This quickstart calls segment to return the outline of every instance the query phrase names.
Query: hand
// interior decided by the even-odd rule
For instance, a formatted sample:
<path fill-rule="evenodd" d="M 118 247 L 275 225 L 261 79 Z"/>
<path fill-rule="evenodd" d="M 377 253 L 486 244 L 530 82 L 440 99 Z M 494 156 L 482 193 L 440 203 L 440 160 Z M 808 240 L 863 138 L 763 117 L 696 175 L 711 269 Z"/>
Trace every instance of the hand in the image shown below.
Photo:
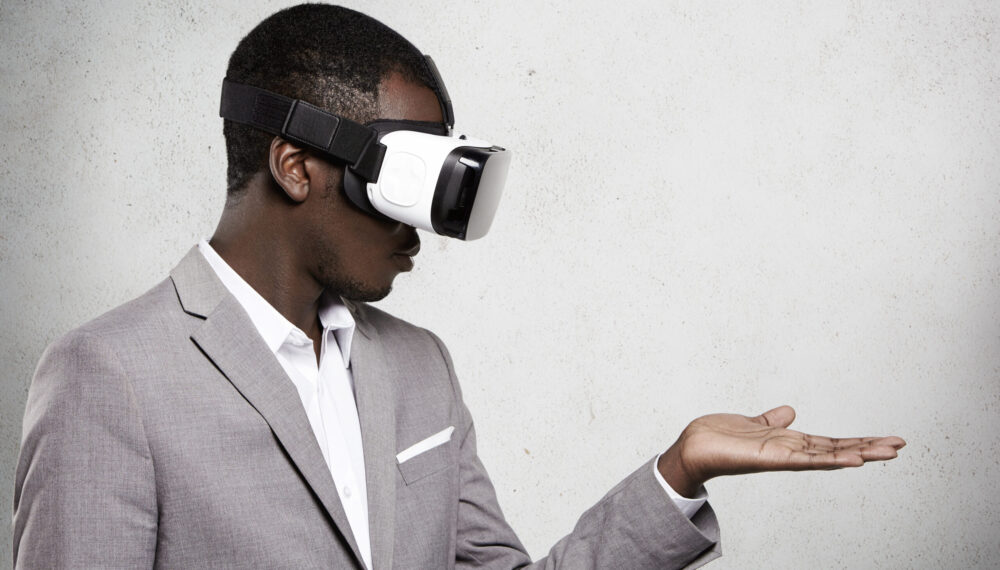
<path fill-rule="evenodd" d="M 660 457 L 657 467 L 668 484 L 682 496 L 693 497 L 704 482 L 716 476 L 772 471 L 789 471 L 831 469 L 860 466 L 869 461 L 882 461 L 895 458 L 899 449 L 907 444 L 899 437 L 872 437 L 840 439 L 811 435 L 787 429 L 795 418 L 795 411 L 789 406 L 782 406 L 754 418 L 735 414 L 714 414 L 701 417 L 690 423 L 670 449 Z"/>

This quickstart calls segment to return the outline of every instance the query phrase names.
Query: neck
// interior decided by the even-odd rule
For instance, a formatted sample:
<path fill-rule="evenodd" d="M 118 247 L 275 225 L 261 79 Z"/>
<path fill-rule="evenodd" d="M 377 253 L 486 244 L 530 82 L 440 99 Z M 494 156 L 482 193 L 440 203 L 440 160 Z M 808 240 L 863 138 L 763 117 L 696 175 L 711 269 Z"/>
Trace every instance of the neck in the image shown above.
<path fill-rule="evenodd" d="M 209 242 L 213 249 L 255 290 L 282 315 L 316 342 L 322 331 L 318 316 L 319 301 L 324 289 L 298 259 L 295 236 L 282 231 L 282 226 L 266 208 L 255 207 L 253 195 L 243 196 L 237 205 L 227 205 L 217 228 Z"/>

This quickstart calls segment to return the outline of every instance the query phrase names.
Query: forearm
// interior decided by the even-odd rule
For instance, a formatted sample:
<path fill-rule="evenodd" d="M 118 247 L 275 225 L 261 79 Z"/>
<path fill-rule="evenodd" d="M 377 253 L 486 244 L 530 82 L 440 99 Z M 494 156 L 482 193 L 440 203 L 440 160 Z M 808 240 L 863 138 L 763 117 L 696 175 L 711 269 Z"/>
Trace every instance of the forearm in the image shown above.
<path fill-rule="evenodd" d="M 653 461 L 648 462 L 631 474 L 580 517 L 573 531 L 553 546 L 546 557 L 532 563 L 500 511 L 492 485 L 476 455 L 474 429 L 470 429 L 462 445 L 462 498 L 459 509 L 456 568 L 488 568 L 497 570 L 515 568 L 584 570 L 617 567 L 639 570 L 698 566 L 719 556 L 719 531 L 714 512 L 705 504 L 691 519 L 680 510 L 655 478 Z"/>
<path fill-rule="evenodd" d="M 557 543 L 550 551 L 547 557 L 535 563 L 532 568 L 556 569 L 560 568 L 591 569 L 622 567 L 639 570 L 650 569 L 697 567 L 719 556 L 719 527 L 713 511 L 707 504 L 690 520 L 664 492 L 654 475 L 652 462 L 647 462 L 621 482 L 581 516 L 572 532 Z"/>

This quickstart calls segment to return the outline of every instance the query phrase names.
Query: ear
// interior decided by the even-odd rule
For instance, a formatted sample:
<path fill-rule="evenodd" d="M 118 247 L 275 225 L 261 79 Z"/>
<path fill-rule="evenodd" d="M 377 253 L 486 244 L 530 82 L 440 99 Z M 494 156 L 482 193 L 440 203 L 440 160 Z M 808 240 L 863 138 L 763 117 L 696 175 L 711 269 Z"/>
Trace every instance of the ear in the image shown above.
<path fill-rule="evenodd" d="M 310 187 L 310 179 L 306 163 L 309 155 L 306 151 L 292 143 L 276 135 L 271 142 L 269 156 L 269 168 L 274 179 L 290 199 L 296 202 L 304 202 L 309 195 Z"/>

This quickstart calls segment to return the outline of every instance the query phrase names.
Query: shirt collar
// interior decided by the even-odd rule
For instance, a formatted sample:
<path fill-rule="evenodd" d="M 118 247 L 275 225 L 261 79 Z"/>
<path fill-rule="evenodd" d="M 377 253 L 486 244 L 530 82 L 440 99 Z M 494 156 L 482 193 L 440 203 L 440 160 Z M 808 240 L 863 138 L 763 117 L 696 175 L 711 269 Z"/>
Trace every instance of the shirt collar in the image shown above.
<path fill-rule="evenodd" d="M 328 335 L 332 331 L 335 337 L 342 356 L 345 367 L 349 367 L 352 341 L 357 326 L 353 316 L 348 308 L 340 297 L 325 290 L 320 300 L 318 315 L 321 324 L 324 328 L 324 334 Z"/>
<path fill-rule="evenodd" d="M 202 239 L 198 245 L 199 251 L 210 265 L 223 284 L 245 310 L 259 333 L 272 353 L 276 353 L 294 331 L 304 334 L 271 305 L 236 272 L 210 245 L 206 240 Z M 320 300 L 318 315 L 326 336 L 332 331 L 336 339 L 345 367 L 350 366 L 350 353 L 351 343 L 356 326 L 354 319 L 340 297 L 329 292 L 324 292 Z"/>

